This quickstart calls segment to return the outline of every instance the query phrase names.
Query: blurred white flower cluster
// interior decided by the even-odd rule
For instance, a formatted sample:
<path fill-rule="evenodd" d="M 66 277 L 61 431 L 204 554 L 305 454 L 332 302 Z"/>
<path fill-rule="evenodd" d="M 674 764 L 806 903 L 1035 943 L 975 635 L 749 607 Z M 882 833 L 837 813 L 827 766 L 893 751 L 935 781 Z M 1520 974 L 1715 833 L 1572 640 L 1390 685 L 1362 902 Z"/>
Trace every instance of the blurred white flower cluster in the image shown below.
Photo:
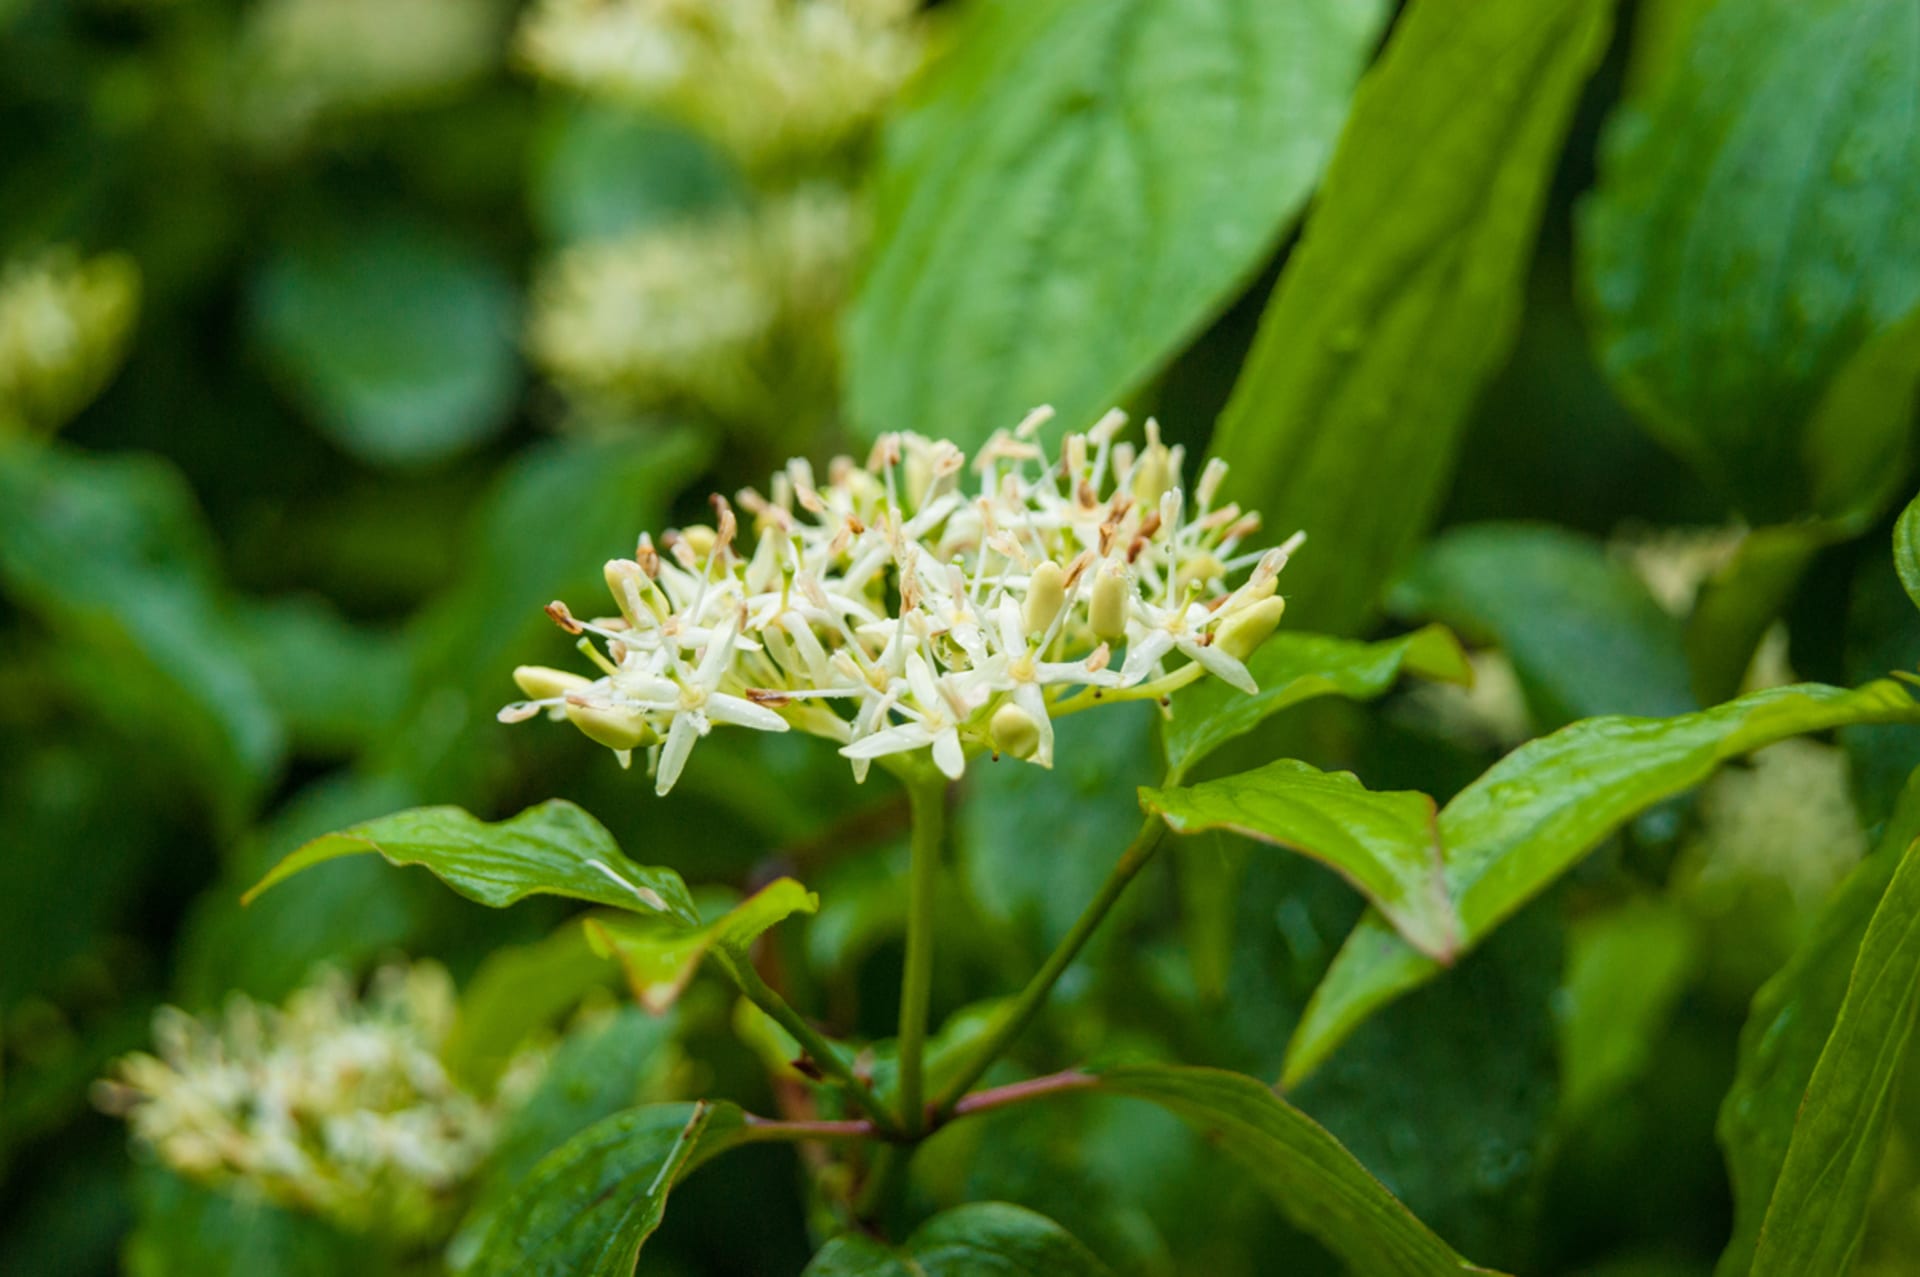
<path fill-rule="evenodd" d="M 1114 412 L 1087 433 L 1066 435 L 1054 465 L 1032 439 L 1051 414 L 1041 409 L 1012 431 L 998 431 L 971 462 L 954 444 L 902 433 L 882 437 L 864 465 L 838 457 L 821 483 L 805 460 L 790 461 L 765 494 L 747 489 L 736 498 L 750 525 L 743 530 L 733 504 L 715 495 L 716 523 L 641 537 L 634 558 L 609 561 L 604 572 L 619 615 L 585 621 L 556 601 L 548 610 L 601 669 L 598 679 L 537 666 L 514 672 L 527 698 L 500 711 L 508 723 L 549 711 L 621 755 L 646 748 L 660 794 L 676 782 L 695 741 L 720 723 L 778 732 L 796 728 L 836 742 L 862 779 L 872 759 L 926 752 L 946 776 L 960 776 L 969 750 L 991 750 L 1051 766 L 1054 718 L 1108 700 L 1159 698 L 1207 673 L 1254 692 L 1245 660 L 1275 629 L 1284 610 L 1275 579 L 1301 538 L 1263 552 L 1242 550 L 1260 518 L 1216 499 L 1227 467 L 1211 460 L 1190 492 L 1182 484 L 1183 449 L 1164 446 L 1152 421 L 1142 448 L 1118 440 L 1125 416 Z"/>
<path fill-rule="evenodd" d="M 506 17 L 499 0 L 267 0 L 248 9 L 237 50 L 238 91 L 233 127 L 259 142 L 285 142 L 327 117 L 420 104 L 460 88 L 500 62 Z"/>
<path fill-rule="evenodd" d="M 717 142 L 752 169 L 834 151 L 871 125 L 882 106 L 920 63 L 922 36 L 915 18 L 918 0 L 541 0 L 520 28 L 520 53 L 531 66 L 552 80 L 594 93 L 623 98 L 670 116 Z"/>
<path fill-rule="evenodd" d="M 640 231 L 567 249 L 556 256 L 537 284 L 528 341 L 532 355 L 575 395 L 592 400 L 705 409 L 731 420 L 777 420 L 797 399 L 796 384 L 815 383 L 825 395 L 833 388 L 832 335 L 860 238 L 859 211 L 844 191 L 822 183 L 770 198 L 755 211 L 734 210 L 709 220 Z"/>
<path fill-rule="evenodd" d="M 1719 881 L 1762 879 L 1778 881 L 1809 915 L 1835 884 L 1865 855 L 1869 845 L 1852 798 L 1847 755 L 1841 747 L 1812 740 L 1794 739 L 1776 743 L 1752 755 L 1747 766 L 1723 768 L 1702 790 L 1699 801 L 1701 833 L 1681 865 L 1681 875 L 1709 885 Z"/>
<path fill-rule="evenodd" d="M 115 254 L 83 260 L 70 252 L 57 252 L 11 264 L 0 275 L 0 433 L 9 426 L 46 431 L 56 429 L 98 392 L 120 363 L 138 309 L 139 273 L 131 259 Z"/>
<path fill-rule="evenodd" d="M 528 338 L 531 355 L 561 386 L 580 421 L 615 421 L 658 409 L 689 410 L 757 431 L 804 429 L 831 416 L 838 398 L 838 316 L 848 296 L 867 221 L 857 189 L 867 140 L 886 102 L 922 61 L 926 40 L 917 0 L 541 0 L 524 19 L 517 41 L 522 59 L 536 73 L 589 96 L 673 120 L 724 154 L 752 188 L 750 199 L 724 210 L 563 246 L 545 265 L 534 288 Z"/>
<path fill-rule="evenodd" d="M 465 1181 L 493 1146 L 499 1109 L 526 1090 L 538 1065 L 534 1056 L 518 1062 L 490 1101 L 471 1095 L 450 1079 L 437 1057 L 456 1007 L 453 986 L 444 968 L 426 962 L 380 969 L 362 1000 L 340 973 L 328 974 L 275 1010 L 235 994 L 219 1022 L 203 1021 L 170 1007 L 155 1016 L 156 1055 L 132 1054 L 97 1091 L 100 1106 L 125 1115 L 135 1137 L 174 1170 L 203 1183 L 248 1186 L 277 1203 L 318 1215 L 345 1229 L 411 1239 L 438 1237 L 452 1224 Z"/>

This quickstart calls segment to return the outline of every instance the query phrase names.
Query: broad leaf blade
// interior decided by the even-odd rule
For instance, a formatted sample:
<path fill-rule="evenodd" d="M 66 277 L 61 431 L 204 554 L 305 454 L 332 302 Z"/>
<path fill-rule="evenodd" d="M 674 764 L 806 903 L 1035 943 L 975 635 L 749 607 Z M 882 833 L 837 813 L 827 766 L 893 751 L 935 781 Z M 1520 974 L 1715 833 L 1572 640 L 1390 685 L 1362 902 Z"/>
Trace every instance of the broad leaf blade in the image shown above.
<path fill-rule="evenodd" d="M 1240 1162 L 1297 1226 L 1319 1239 L 1358 1273 L 1414 1277 L 1458 1277 L 1459 1273 L 1481 1271 L 1460 1257 L 1407 1210 L 1325 1130 L 1254 1078 L 1215 1069 L 1151 1065 L 1118 1067 L 1100 1072 L 1100 1091 L 1148 1100 L 1166 1107 L 1200 1127 L 1214 1143 Z"/>
<path fill-rule="evenodd" d="M 1912 841 L 1902 850 L 1899 865 L 1866 930 L 1837 1019 L 1806 1090 L 1760 1235 L 1752 1269 L 1753 1277 L 1796 1277 L 1807 1272 L 1848 1272 L 1860 1246 L 1902 1067 L 1920 1004 L 1920 841 Z"/>
<path fill-rule="evenodd" d="M 1214 435 L 1213 452 L 1232 464 L 1231 494 L 1338 552 L 1298 555 L 1286 575 L 1290 603 L 1317 629 L 1344 634 L 1359 628 L 1380 589 L 1424 530 L 1445 491 L 1463 424 L 1478 392 L 1508 352 L 1544 197 L 1573 105 L 1607 41 L 1609 0 L 1424 0 L 1406 10 L 1380 61 L 1364 79 L 1311 219 L 1262 319 L 1255 344 Z"/>
<path fill-rule="evenodd" d="M 1469 948 L 1583 857 L 1602 839 L 1649 806 L 1701 783 L 1720 763 L 1788 737 L 1858 723 L 1920 723 L 1920 707 L 1900 683 L 1884 679 L 1853 691 L 1811 683 L 1768 689 L 1704 711 L 1668 719 L 1609 717 L 1584 720 L 1515 750 L 1448 803 L 1438 817 L 1449 885 L 1464 924 L 1463 947 Z M 1377 911 L 1370 910 L 1353 931 L 1310 1001 L 1288 1050 L 1281 1084 L 1291 1086 L 1312 1070 L 1354 1027 L 1379 1007 L 1434 977 L 1443 968 L 1407 945 Z"/>
<path fill-rule="evenodd" d="M 1072 0 L 994 0 L 975 6 L 968 25 L 886 137 L 879 172 L 877 249 L 848 325 L 851 416 L 869 434 L 907 423 L 970 446 L 1040 403 L 1053 403 L 1067 426 L 1080 428 L 1149 379 L 1246 281 L 1301 209 L 1321 172 L 1388 7 L 1376 0 L 1139 0 L 1123 4 L 1087 4 Z"/>
<path fill-rule="evenodd" d="M 637 1000 L 655 1015 L 663 1012 L 677 1000 L 708 952 L 716 945 L 740 948 L 795 912 L 813 913 L 818 910 L 819 898 L 791 878 L 780 878 L 708 925 L 689 929 L 672 918 L 589 917 L 584 924 L 595 952 L 618 961 Z"/>
<path fill-rule="evenodd" d="M 1183 788 L 1141 789 L 1141 806 L 1164 817 L 1169 827 L 1182 835 L 1221 829 L 1284 846 L 1325 863 L 1348 879 L 1416 948 L 1441 960 L 1449 960 L 1459 941 L 1459 922 L 1448 894 L 1437 831 L 1435 802 L 1424 793 L 1368 791 L 1350 772 L 1326 773 L 1296 760 L 1282 759 L 1257 769 Z"/>
<path fill-rule="evenodd" d="M 1916 607 L 1920 607 L 1920 497 L 1916 497 L 1904 510 L 1895 525 L 1893 544 L 1894 563 L 1903 587 Z"/>
<path fill-rule="evenodd" d="M 1751 519 L 1777 520 L 1813 510 L 1837 514 L 1871 497 L 1898 465 L 1911 403 L 1911 378 L 1881 376 L 1873 394 L 1852 396 L 1844 417 L 1809 430 L 1829 389 L 1858 356 L 1883 361 L 1866 347 L 1920 306 L 1920 226 L 1908 213 L 1920 196 L 1920 133 L 1912 125 L 1912 86 L 1920 70 L 1920 33 L 1906 0 L 1745 0 L 1714 5 L 1698 20 L 1684 53 L 1647 103 L 1628 103 L 1608 130 L 1596 192 L 1582 212 L 1579 243 L 1603 366 L 1663 440 L 1723 488 Z"/>
<path fill-rule="evenodd" d="M 1204 679 L 1175 694 L 1163 737 L 1171 784 L 1177 782 L 1207 755 L 1285 709 L 1319 696 L 1336 695 L 1360 701 L 1384 694 L 1404 674 L 1457 683 L 1471 682 L 1471 669 L 1457 640 L 1441 626 L 1431 626 L 1398 638 L 1370 643 L 1288 631 L 1274 634 L 1247 662 L 1260 691 L 1250 696 L 1216 680 Z"/>
<path fill-rule="evenodd" d="M 290 853 L 243 897 L 243 902 L 311 866 L 344 856 L 378 852 L 392 864 L 424 866 L 462 895 L 491 907 L 504 907 L 534 894 L 554 894 L 626 910 L 667 916 L 693 926 L 699 920 L 682 879 L 671 869 L 637 866 L 622 853 L 609 832 L 584 810 L 564 800 L 550 800 L 504 821 L 489 824 L 456 807 L 426 807 L 398 813 L 319 838 Z"/>
<path fill-rule="evenodd" d="M 541 1160 L 495 1214 L 468 1274 L 472 1277 L 631 1277 L 643 1243 L 660 1226 L 670 1189 L 689 1168 L 703 1139 L 740 1125 L 739 1111 L 729 1105 L 699 1104 L 646 1105 L 599 1121 Z"/>
<path fill-rule="evenodd" d="M 1755 995 L 1748 1021 L 1741 1033 L 1737 1071 L 1719 1113 L 1717 1132 L 1725 1153 L 1734 1195 L 1734 1232 L 1716 1270 L 1722 1277 L 1744 1277 L 1752 1271 L 1757 1242 L 1785 1162 L 1803 1101 L 1846 998 L 1863 939 L 1909 844 L 1920 835 L 1920 777 L 1909 777 L 1877 846 L 1830 895 L 1808 935 L 1781 969 Z"/>
<path fill-rule="evenodd" d="M 918 1229 L 903 1246 L 895 1249 L 860 1233 L 847 1234 L 833 1240 L 816 1255 L 802 1277 L 1010 1277 L 1111 1277 L 1107 1267 L 1059 1224 L 1029 1209 L 1004 1203 L 984 1202 L 965 1205 L 939 1214 Z"/>

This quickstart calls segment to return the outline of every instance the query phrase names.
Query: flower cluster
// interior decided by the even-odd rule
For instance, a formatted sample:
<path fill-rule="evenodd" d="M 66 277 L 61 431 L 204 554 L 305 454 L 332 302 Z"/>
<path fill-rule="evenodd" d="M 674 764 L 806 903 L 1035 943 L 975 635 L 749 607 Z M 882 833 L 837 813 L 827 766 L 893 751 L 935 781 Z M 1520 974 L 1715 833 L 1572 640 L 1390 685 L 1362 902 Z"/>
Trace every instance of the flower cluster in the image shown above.
<path fill-rule="evenodd" d="M 567 247 L 540 274 L 527 341 L 532 354 L 579 400 L 621 407 L 695 407 L 738 421 L 780 420 L 803 395 L 795 387 L 812 381 L 830 389 L 834 376 L 830 344 L 860 238 L 858 210 L 849 196 L 832 186 L 814 185 L 766 201 L 759 209 Z"/>
<path fill-rule="evenodd" d="M 10 422 L 42 430 L 54 430 L 96 394 L 120 363 L 138 306 L 139 274 L 132 260 L 115 254 L 83 261 L 68 253 L 56 253 L 10 265 L 0 277 L 0 430 Z"/>
<path fill-rule="evenodd" d="M 751 168 L 838 149 L 870 126 L 883 104 L 921 61 L 923 40 L 915 0 L 543 0 L 525 21 L 519 39 L 521 54 L 544 76 L 585 90 L 621 97 L 671 116 L 718 142 Z"/>
<path fill-rule="evenodd" d="M 1053 465 L 1033 439 L 1051 414 L 1042 408 L 1013 431 L 996 432 L 971 463 L 955 444 L 902 433 L 881 438 L 864 465 L 836 458 L 822 483 L 805 460 L 792 460 L 764 494 L 749 488 L 733 503 L 714 497 L 715 523 L 640 538 L 634 558 L 609 561 L 604 573 L 619 614 L 585 621 L 557 601 L 548 611 L 601 669 L 598 678 L 535 666 L 514 671 L 526 698 L 501 710 L 501 721 L 521 721 L 547 710 L 628 759 L 646 748 L 660 794 L 674 786 L 694 743 L 716 724 L 809 732 L 836 742 L 862 779 L 871 760 L 928 752 L 942 773 L 960 776 L 969 750 L 991 750 L 1051 766 L 1054 718 L 1105 700 L 1158 698 L 1208 673 L 1250 693 L 1257 689 L 1244 661 L 1277 626 L 1283 610 L 1275 579 L 1301 537 L 1264 552 L 1243 551 L 1260 518 L 1218 498 L 1227 467 L 1211 460 L 1189 493 L 1182 483 L 1182 448 L 1165 446 L 1151 420 L 1143 448 L 1119 440 L 1125 416 L 1114 412 L 1085 434 L 1067 434 Z"/>
<path fill-rule="evenodd" d="M 437 1056 L 455 1010 L 453 985 L 442 967 L 423 963 L 381 969 L 361 1001 L 344 976 L 333 972 L 274 1010 L 236 995 L 217 1025 L 166 1007 L 154 1017 L 157 1055 L 137 1054 L 120 1061 L 114 1080 L 99 1085 L 101 1106 L 126 1115 L 135 1136 L 172 1168 L 203 1183 L 248 1185 L 276 1202 L 319 1215 L 350 1231 L 377 1231 L 404 1239 L 443 1235 L 459 1202 L 459 1190 L 494 1143 L 498 1106 L 532 1080 L 524 1061 L 490 1102 L 471 1095 L 449 1079 Z"/>

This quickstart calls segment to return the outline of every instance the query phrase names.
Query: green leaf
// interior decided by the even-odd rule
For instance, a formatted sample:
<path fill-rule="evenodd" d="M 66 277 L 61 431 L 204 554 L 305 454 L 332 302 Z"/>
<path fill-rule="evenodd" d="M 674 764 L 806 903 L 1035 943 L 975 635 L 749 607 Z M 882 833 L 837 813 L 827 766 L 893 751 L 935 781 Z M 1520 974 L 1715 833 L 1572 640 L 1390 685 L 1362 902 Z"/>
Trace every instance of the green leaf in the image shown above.
<path fill-rule="evenodd" d="M 93 457 L 60 448 L 0 448 L 0 581 L 11 601 L 40 620 L 58 638 L 69 691 L 145 746 L 154 763 L 180 766 L 228 825 L 238 825 L 282 761 L 285 734 L 265 693 L 243 662 L 233 660 L 235 602 L 218 579 L 216 548 L 185 479 L 165 460 L 139 455 Z"/>
<path fill-rule="evenodd" d="M 1424 531 L 1445 491 L 1468 410 L 1510 347 L 1543 200 L 1580 87 L 1606 46 L 1610 0 L 1424 0 L 1408 9 L 1361 88 L 1304 236 L 1267 306 L 1256 341 L 1215 432 L 1212 451 L 1232 464 L 1227 487 L 1238 500 L 1308 532 L 1310 549 L 1294 557 L 1285 583 L 1293 613 L 1319 630 L 1347 634 L 1361 627 L 1380 589 Z"/>
<path fill-rule="evenodd" d="M 1655 1061 L 1657 1043 L 1694 967 L 1694 925 L 1678 908 L 1662 900 L 1636 900 L 1576 922 L 1570 929 L 1566 978 L 1557 1003 L 1563 1113 L 1575 1121 L 1643 1074 Z"/>
<path fill-rule="evenodd" d="M 992 0 L 978 5 L 886 136 L 877 181 L 877 247 L 847 328 L 852 419 L 870 433 L 902 423 L 971 446 L 1041 403 L 1053 403 L 1067 426 L 1080 428 L 1149 379 L 1244 285 L 1300 210 L 1318 178 L 1386 12 L 1379 0 L 1144 0 L 1099 5 L 1067 0 Z"/>
<path fill-rule="evenodd" d="M 1862 1054 L 1863 1011 L 1889 991 L 1877 986 L 1897 926 L 1911 926 L 1915 872 L 1910 846 L 1920 835 L 1920 775 L 1909 779 L 1876 849 L 1830 896 L 1804 943 L 1754 997 L 1751 1014 L 1741 1034 L 1737 1073 L 1721 1107 L 1718 1128 L 1734 1190 L 1735 1230 L 1716 1271 L 1724 1277 L 1741 1277 L 1757 1271 L 1756 1248 L 1814 1241 L 1784 1213 L 1810 1185 L 1806 1173 L 1817 1149 L 1838 1158 L 1844 1155 L 1851 1121 L 1832 1121 L 1843 1085 L 1874 1081 L 1870 1052 Z M 1846 1202 L 1837 1185 L 1831 1185 L 1804 1225 L 1819 1226 Z M 1900 899 L 1893 890 L 1897 872 L 1905 880 L 1907 919 L 1896 919 Z M 1837 1259 L 1794 1270 L 1843 1272 L 1847 1266 Z M 1881 1020 L 1870 1030 L 1890 1042 L 1898 1029 Z M 1879 941 L 1871 961 L 1863 939 L 1877 928 Z M 1915 982 L 1911 965 L 1902 980 L 1910 991 Z M 1882 1001 L 1876 1010 L 1897 1012 L 1899 1007 Z M 1817 1100 L 1810 1084 L 1824 1075 Z"/>
<path fill-rule="evenodd" d="M 1464 925 L 1462 949 L 1476 945 L 1504 919 L 1584 857 L 1603 838 L 1638 813 L 1705 780 L 1721 763 L 1787 737 L 1858 723 L 1920 723 L 1920 706 L 1900 683 L 1885 679 L 1854 690 L 1807 684 L 1766 689 L 1707 710 L 1668 719 L 1606 717 L 1583 720 L 1511 752 L 1447 804 L 1438 817 L 1449 887 Z M 1291 1087 L 1316 1067 L 1359 1023 L 1383 1005 L 1438 975 L 1442 966 L 1408 946 L 1377 911 L 1370 910 L 1353 931 L 1311 999 L 1288 1049 L 1281 1085 Z"/>
<path fill-rule="evenodd" d="M 1420 1222 L 1319 1125 L 1253 1078 L 1216 1069 L 1148 1065 L 1111 1068 L 1098 1074 L 1101 1092 L 1144 1099 L 1168 1108 L 1198 1126 L 1252 1176 L 1298 1227 L 1319 1239 L 1355 1272 L 1415 1277 L 1477 1271 Z"/>
<path fill-rule="evenodd" d="M 390 223 L 292 248 L 271 262 L 258 282 L 252 316 L 268 353 L 327 434 L 359 459 L 378 465 L 412 465 L 435 461 L 464 450 L 505 425 L 518 393 L 517 300 L 507 279 L 488 258 L 453 241 L 444 231 Z"/>
<path fill-rule="evenodd" d="M 730 949 L 741 949 L 765 931 L 796 912 L 815 913 L 819 907 L 819 898 L 790 877 L 776 880 L 710 924 L 689 928 L 673 918 L 590 917 L 583 924 L 595 953 L 618 960 L 636 999 L 652 1013 L 661 1014 L 676 1001 L 706 955 L 717 945 Z"/>
<path fill-rule="evenodd" d="M 1916 607 L 1920 607 L 1920 497 L 1916 497 L 1903 511 L 1895 525 L 1893 542 L 1895 566 L 1903 587 Z"/>
<path fill-rule="evenodd" d="M 1441 626 L 1430 626 L 1413 633 L 1373 644 L 1291 631 L 1276 633 L 1247 662 L 1260 691 L 1249 696 L 1216 680 L 1204 679 L 1176 693 L 1163 733 L 1170 783 L 1176 783 L 1207 755 L 1280 711 L 1316 697 L 1334 695 L 1361 701 L 1382 695 L 1404 674 L 1457 683 L 1471 682 L 1471 669 L 1457 640 Z"/>
<path fill-rule="evenodd" d="M 489 1092 L 515 1053 L 532 1033 L 559 1019 L 591 991 L 610 983 L 610 972 L 581 927 L 569 924 L 536 943 L 498 948 L 490 952 L 463 988 L 458 1009 L 439 1054 L 451 1074 L 476 1091 Z"/>
<path fill-rule="evenodd" d="M 722 1134 L 742 1121 L 736 1107 L 706 1103 L 652 1105 L 629 1110 L 597 1122 L 542 1159 L 497 1211 L 467 1277 L 631 1277 L 643 1244 L 660 1225 L 670 1190 L 688 1168 L 704 1138 Z"/>
<path fill-rule="evenodd" d="M 1141 788 L 1141 807 L 1164 816 L 1169 827 L 1182 835 L 1221 829 L 1284 846 L 1325 863 L 1348 879 L 1416 948 L 1446 962 L 1458 945 L 1460 926 L 1446 885 L 1433 798 L 1417 792 L 1378 792 L 1367 790 L 1351 772 L 1326 773 L 1297 760 L 1281 759 L 1254 770 L 1184 788 Z"/>
<path fill-rule="evenodd" d="M 1512 663 L 1537 725 L 1549 730 L 1594 714 L 1672 715 L 1696 708 L 1679 623 L 1659 607 L 1635 573 L 1587 538 L 1547 525 L 1486 523 L 1450 530 L 1428 545 L 1389 594 L 1389 607 L 1399 614 L 1439 619 L 1473 639 L 1496 642 Z"/>
<path fill-rule="evenodd" d="M 668 224 L 742 202 L 742 180 L 721 154 L 695 134 L 667 122 L 590 100 L 570 103 L 558 113 L 538 145 L 529 191 L 535 219 L 545 237 L 564 243 L 608 239 L 631 231 Z"/>
<path fill-rule="evenodd" d="M 1753 530 L 1742 539 L 1732 561 L 1705 585 L 1686 624 L 1685 644 L 1697 694 L 1703 703 L 1716 703 L 1737 693 L 1763 637 L 1788 604 L 1816 555 L 1840 534 L 1832 524 L 1802 523 Z"/>
<path fill-rule="evenodd" d="M 1722 488 L 1752 520 L 1780 520 L 1815 509 L 1837 515 L 1856 505 L 1899 468 L 1920 348 L 1872 352 L 1867 347 L 1920 308 L 1920 226 L 1907 212 L 1920 198 L 1920 132 L 1912 127 L 1912 86 L 1920 71 L 1920 31 L 1905 0 L 1745 0 L 1714 5 L 1697 21 L 1682 60 L 1663 76 L 1651 101 L 1623 105 L 1606 134 L 1596 190 L 1582 211 L 1579 242 L 1602 364 L 1661 439 Z M 1840 417 L 1809 431 L 1827 393 L 1858 357 L 1883 364 L 1891 353 L 1908 375 L 1870 377 L 1879 387 L 1851 395 Z"/>
<path fill-rule="evenodd" d="M 699 918 L 682 879 L 670 869 L 638 866 L 626 858 L 606 829 L 583 809 L 563 800 L 550 800 L 505 821 L 487 823 L 456 807 L 424 807 L 391 815 L 313 840 L 288 855 L 243 897 L 243 904 L 296 873 L 339 857 L 377 852 L 395 866 L 423 865 L 463 896 L 491 907 L 502 908 L 534 894 L 554 894 L 625 910 L 663 915 L 696 926 Z"/>
<path fill-rule="evenodd" d="M 681 1058 L 671 1047 L 679 1026 L 677 1018 L 652 1016 L 637 1007 L 625 1007 L 572 1033 L 555 1049 L 530 1093 L 515 1103 L 501 1123 L 498 1139 L 473 1187 L 473 1206 L 449 1245 L 448 1264 L 458 1272 L 468 1267 L 504 1204 L 542 1159 L 589 1126 L 652 1097 Z M 565 933 L 582 941 L 580 929 L 569 927 Z"/>
<path fill-rule="evenodd" d="M 1809 1272 L 1848 1272 L 1859 1249 L 1903 1065 L 1920 1001 L 1920 838 L 1903 850 L 1899 866 L 1866 931 L 1839 1015 L 1808 1086 L 1758 1241 L 1752 1277 L 1792 1277 Z"/>
<path fill-rule="evenodd" d="M 828 1243 L 807 1266 L 802 1277 L 988 1277 L 1110 1277 L 1109 1270 L 1089 1250 L 1052 1220 L 1023 1207 L 997 1202 L 979 1202 L 946 1211 L 926 1222 L 897 1250 L 860 1232 L 845 1234 Z"/>

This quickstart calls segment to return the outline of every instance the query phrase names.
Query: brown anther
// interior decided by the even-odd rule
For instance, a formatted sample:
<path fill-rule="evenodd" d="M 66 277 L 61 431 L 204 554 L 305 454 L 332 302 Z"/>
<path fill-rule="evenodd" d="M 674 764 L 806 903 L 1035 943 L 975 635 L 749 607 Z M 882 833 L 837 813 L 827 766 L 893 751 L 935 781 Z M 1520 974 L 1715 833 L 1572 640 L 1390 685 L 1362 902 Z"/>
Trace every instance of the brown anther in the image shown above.
<path fill-rule="evenodd" d="M 773 708 L 783 707 L 792 703 L 792 697 L 787 693 L 772 689 L 748 688 L 745 693 L 746 697 L 754 703 Z"/>
<path fill-rule="evenodd" d="M 1161 525 L 1161 516 L 1157 509 L 1148 513 L 1142 520 L 1136 532 L 1137 536 L 1144 538 L 1151 538 L 1159 529 Z"/>
<path fill-rule="evenodd" d="M 1103 642 L 1087 657 L 1085 665 L 1089 672 L 1098 672 L 1108 667 L 1111 661 L 1111 648 L 1109 644 Z M 1097 689 L 1095 695 L 1100 696 Z"/>
<path fill-rule="evenodd" d="M 583 627 L 572 615 L 564 602 L 556 600 L 546 606 L 545 612 L 562 630 L 571 635 L 580 635 L 583 631 Z"/>
<path fill-rule="evenodd" d="M 1069 565 L 1063 583 L 1063 588 L 1070 594 L 1081 575 L 1098 560 L 1091 550 L 1083 550 Z"/>

